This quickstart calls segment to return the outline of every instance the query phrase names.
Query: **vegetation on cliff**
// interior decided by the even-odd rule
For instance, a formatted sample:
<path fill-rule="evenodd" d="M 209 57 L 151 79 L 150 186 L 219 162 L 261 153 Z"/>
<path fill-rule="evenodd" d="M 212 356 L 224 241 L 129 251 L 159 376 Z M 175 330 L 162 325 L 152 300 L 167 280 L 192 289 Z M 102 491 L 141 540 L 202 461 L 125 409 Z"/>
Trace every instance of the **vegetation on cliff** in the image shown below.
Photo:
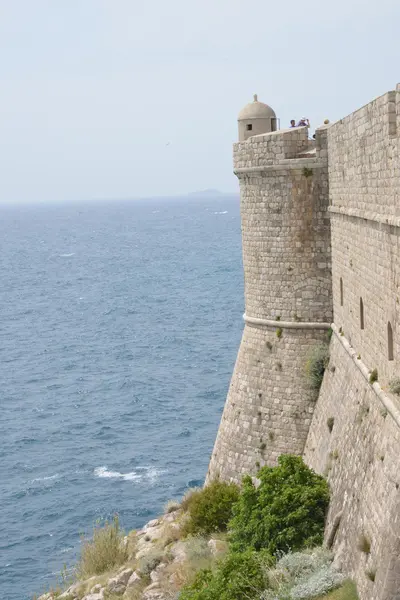
<path fill-rule="evenodd" d="M 332 595 L 330 600 L 357 600 L 355 589 L 334 567 L 331 553 L 317 545 L 322 542 L 325 515 L 329 499 L 328 487 L 324 479 L 310 470 L 298 456 L 280 456 L 278 467 L 262 467 L 254 481 L 249 477 L 245 477 L 241 488 L 233 484 L 215 481 L 205 488 L 192 490 L 186 494 L 181 504 L 169 503 L 163 516 L 148 523 L 142 530 L 123 537 L 117 520 L 100 529 L 96 528 L 92 539 L 84 543 L 76 574 L 78 580 L 64 592 L 54 591 L 42 596 L 42 600 L 149 600 L 318 600 L 334 589 L 338 595 Z"/>

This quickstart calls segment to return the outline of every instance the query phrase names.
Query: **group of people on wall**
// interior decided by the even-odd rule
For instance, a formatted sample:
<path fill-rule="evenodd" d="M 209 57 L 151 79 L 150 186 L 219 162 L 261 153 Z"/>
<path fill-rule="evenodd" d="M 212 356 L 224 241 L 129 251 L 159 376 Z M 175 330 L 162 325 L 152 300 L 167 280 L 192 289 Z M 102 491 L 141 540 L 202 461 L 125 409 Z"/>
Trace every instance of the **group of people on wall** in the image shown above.
<path fill-rule="evenodd" d="M 301 127 L 305 126 L 309 128 L 310 128 L 310 123 L 309 119 L 305 117 L 301 117 L 301 118 L 296 125 L 296 122 L 293 118 L 290 122 L 290 128 Z"/>

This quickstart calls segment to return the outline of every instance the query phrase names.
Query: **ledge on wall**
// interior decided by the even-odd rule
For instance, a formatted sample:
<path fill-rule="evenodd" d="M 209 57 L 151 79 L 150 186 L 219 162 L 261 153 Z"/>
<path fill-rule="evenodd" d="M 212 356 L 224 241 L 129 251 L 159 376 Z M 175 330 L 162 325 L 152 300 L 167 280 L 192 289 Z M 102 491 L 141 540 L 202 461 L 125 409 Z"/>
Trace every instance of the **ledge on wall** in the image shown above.
<path fill-rule="evenodd" d="M 364 377 L 368 383 L 372 388 L 380 400 L 387 411 L 391 416 L 400 429 L 400 409 L 396 404 L 383 390 L 378 382 L 370 383 L 369 379 L 370 377 L 370 371 L 362 360 L 358 357 L 356 352 L 342 333 L 340 333 L 334 322 L 331 326 L 333 332 Z"/>

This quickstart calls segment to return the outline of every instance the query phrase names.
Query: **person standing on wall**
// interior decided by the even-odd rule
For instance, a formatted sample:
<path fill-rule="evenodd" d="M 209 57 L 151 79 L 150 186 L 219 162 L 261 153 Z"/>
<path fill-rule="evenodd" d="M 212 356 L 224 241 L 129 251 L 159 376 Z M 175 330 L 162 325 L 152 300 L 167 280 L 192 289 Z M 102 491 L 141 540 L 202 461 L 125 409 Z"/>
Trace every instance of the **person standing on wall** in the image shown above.
<path fill-rule="evenodd" d="M 301 117 L 300 121 L 298 122 L 297 127 L 300 127 L 305 126 L 309 128 L 310 128 L 310 123 L 309 119 L 305 117 Z"/>

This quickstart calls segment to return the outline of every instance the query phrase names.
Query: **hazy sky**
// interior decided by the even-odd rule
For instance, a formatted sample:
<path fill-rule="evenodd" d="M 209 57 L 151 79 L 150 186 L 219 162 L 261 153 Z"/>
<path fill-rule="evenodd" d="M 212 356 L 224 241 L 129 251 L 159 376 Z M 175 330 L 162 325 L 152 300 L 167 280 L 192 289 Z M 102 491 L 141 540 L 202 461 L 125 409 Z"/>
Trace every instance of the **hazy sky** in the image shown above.
<path fill-rule="evenodd" d="M 260 100 L 272 105 L 284 127 L 292 117 L 309 116 L 312 126 L 318 126 L 326 116 L 334 121 L 392 88 L 400 81 L 400 0 L 277 0 L 16 0 L 0 0 L 0 202 L 54 201 L 178 194 L 205 188 L 233 191 L 238 190 L 231 163 L 231 145 L 237 135 L 237 113 L 257 92 Z"/>

